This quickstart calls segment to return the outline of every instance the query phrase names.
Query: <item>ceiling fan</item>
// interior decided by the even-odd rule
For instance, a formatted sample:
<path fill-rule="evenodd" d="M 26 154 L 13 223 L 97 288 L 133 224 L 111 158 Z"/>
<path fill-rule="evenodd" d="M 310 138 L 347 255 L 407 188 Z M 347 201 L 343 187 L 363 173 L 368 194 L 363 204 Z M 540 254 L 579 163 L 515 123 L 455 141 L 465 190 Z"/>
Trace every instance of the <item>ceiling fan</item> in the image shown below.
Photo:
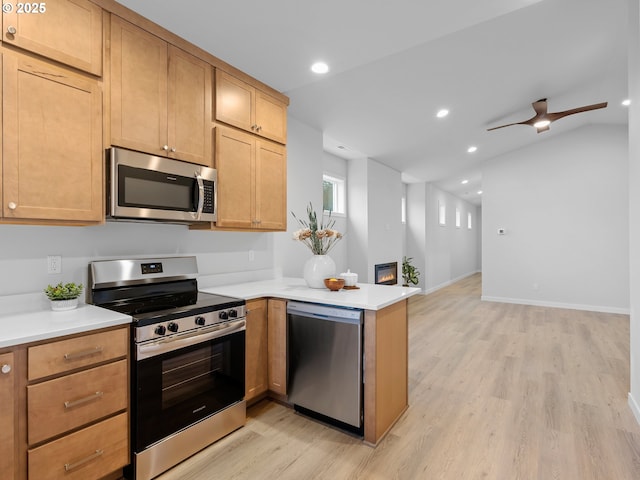
<path fill-rule="evenodd" d="M 540 133 L 548 130 L 551 123 L 561 118 L 574 114 L 607 107 L 607 102 L 599 103 L 576 108 L 559 112 L 553 112 L 549 113 L 547 109 L 547 99 L 544 98 L 532 103 L 532 107 L 536 113 L 533 117 L 527 120 L 494 127 L 487 129 L 489 131 L 514 125 L 528 125 L 532 126 Z"/>

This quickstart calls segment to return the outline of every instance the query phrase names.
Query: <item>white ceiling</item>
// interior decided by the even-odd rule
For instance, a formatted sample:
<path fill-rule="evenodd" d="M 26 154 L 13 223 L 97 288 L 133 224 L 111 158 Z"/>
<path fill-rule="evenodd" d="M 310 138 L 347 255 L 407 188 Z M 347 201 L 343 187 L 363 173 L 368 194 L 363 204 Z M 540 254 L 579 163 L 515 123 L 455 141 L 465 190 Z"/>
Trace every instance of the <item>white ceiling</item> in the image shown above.
<path fill-rule="evenodd" d="M 483 161 L 590 123 L 627 124 L 627 111 L 620 104 L 627 94 L 626 34 L 627 28 L 627 0 L 325 0 L 321 1 L 279 0 L 268 2 L 256 0 L 183 0 L 175 3 L 146 0 L 120 0 L 121 3 L 290 97 L 289 115 L 323 132 L 326 150 L 345 158 L 366 156 L 402 172 L 404 181 L 426 181 L 479 205 Z M 608 108 L 570 116 L 553 123 L 550 131 L 539 134 L 532 127 L 517 125 L 487 133 L 486 128 L 532 117 L 531 102 L 548 97 L 549 111 L 559 111 L 608 100 Z M 308 70 L 317 59 L 329 63 L 331 72 L 321 77 Z M 444 119 L 435 118 L 436 111 L 444 106 L 452 112 Z M 469 145 L 478 145 L 477 153 L 467 154 Z"/>

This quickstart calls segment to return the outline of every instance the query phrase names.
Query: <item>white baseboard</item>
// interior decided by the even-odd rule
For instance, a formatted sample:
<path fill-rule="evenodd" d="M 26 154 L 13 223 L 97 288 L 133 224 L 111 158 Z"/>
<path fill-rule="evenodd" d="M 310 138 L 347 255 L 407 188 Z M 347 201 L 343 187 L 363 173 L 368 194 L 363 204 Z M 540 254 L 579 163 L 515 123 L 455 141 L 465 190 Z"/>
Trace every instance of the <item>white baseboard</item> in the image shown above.
<path fill-rule="evenodd" d="M 451 285 L 463 279 L 480 272 L 480 270 L 470 272 L 462 275 L 456 278 L 450 280 L 428 289 L 423 290 L 423 294 L 429 294 L 446 287 Z"/>
<path fill-rule="evenodd" d="M 628 403 L 630 408 L 635 418 L 639 425 L 640 423 L 640 407 L 633 397 L 631 393 L 629 391 L 628 398 Z"/>
<path fill-rule="evenodd" d="M 630 314 L 630 308 L 624 308 L 578 304 L 570 304 L 559 302 L 554 302 L 526 299 L 519 299 L 503 297 L 495 297 L 482 295 L 481 298 L 482 301 L 517 304 L 567 309 L 589 311 L 618 314 Z"/>

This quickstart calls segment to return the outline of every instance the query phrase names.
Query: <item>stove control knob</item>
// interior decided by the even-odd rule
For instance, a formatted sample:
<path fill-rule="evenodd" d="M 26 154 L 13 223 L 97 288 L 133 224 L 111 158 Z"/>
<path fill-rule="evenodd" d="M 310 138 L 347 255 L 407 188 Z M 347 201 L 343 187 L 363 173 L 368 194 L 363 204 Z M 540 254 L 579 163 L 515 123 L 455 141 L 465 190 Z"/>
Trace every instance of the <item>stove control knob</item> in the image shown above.
<path fill-rule="evenodd" d="M 220 311 L 219 314 L 219 319 L 225 320 L 229 318 L 228 313 L 225 311 Z"/>
<path fill-rule="evenodd" d="M 237 318 L 238 314 L 237 310 L 235 309 L 230 309 L 228 315 L 232 318 Z"/>
<path fill-rule="evenodd" d="M 179 327 L 177 323 L 171 322 L 170 322 L 167 327 L 168 330 L 175 333 L 176 332 L 178 331 Z"/>
<path fill-rule="evenodd" d="M 204 326 L 205 324 L 205 318 L 201 316 L 199 316 L 195 318 L 195 324 L 200 326 Z"/>
<path fill-rule="evenodd" d="M 160 325 L 156 327 L 154 331 L 156 335 L 165 335 L 166 331 L 166 330 L 165 326 L 161 325 Z"/>

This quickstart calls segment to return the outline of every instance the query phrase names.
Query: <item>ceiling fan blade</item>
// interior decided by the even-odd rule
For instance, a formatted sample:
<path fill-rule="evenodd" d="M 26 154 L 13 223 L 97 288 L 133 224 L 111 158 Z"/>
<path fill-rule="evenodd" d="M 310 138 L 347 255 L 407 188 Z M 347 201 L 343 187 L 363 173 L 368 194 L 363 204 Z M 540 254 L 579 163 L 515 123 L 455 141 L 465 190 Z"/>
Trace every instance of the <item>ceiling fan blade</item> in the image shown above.
<path fill-rule="evenodd" d="M 568 110 L 557 112 L 548 113 L 547 117 L 550 121 L 554 121 L 569 115 L 580 113 L 584 112 L 604 108 L 608 106 L 608 101 L 600 103 L 589 105 Z"/>
<path fill-rule="evenodd" d="M 517 123 L 512 123 L 503 125 L 490 128 L 487 129 L 487 131 L 490 131 L 503 128 L 510 126 L 521 124 L 523 122 L 515 122 Z"/>

